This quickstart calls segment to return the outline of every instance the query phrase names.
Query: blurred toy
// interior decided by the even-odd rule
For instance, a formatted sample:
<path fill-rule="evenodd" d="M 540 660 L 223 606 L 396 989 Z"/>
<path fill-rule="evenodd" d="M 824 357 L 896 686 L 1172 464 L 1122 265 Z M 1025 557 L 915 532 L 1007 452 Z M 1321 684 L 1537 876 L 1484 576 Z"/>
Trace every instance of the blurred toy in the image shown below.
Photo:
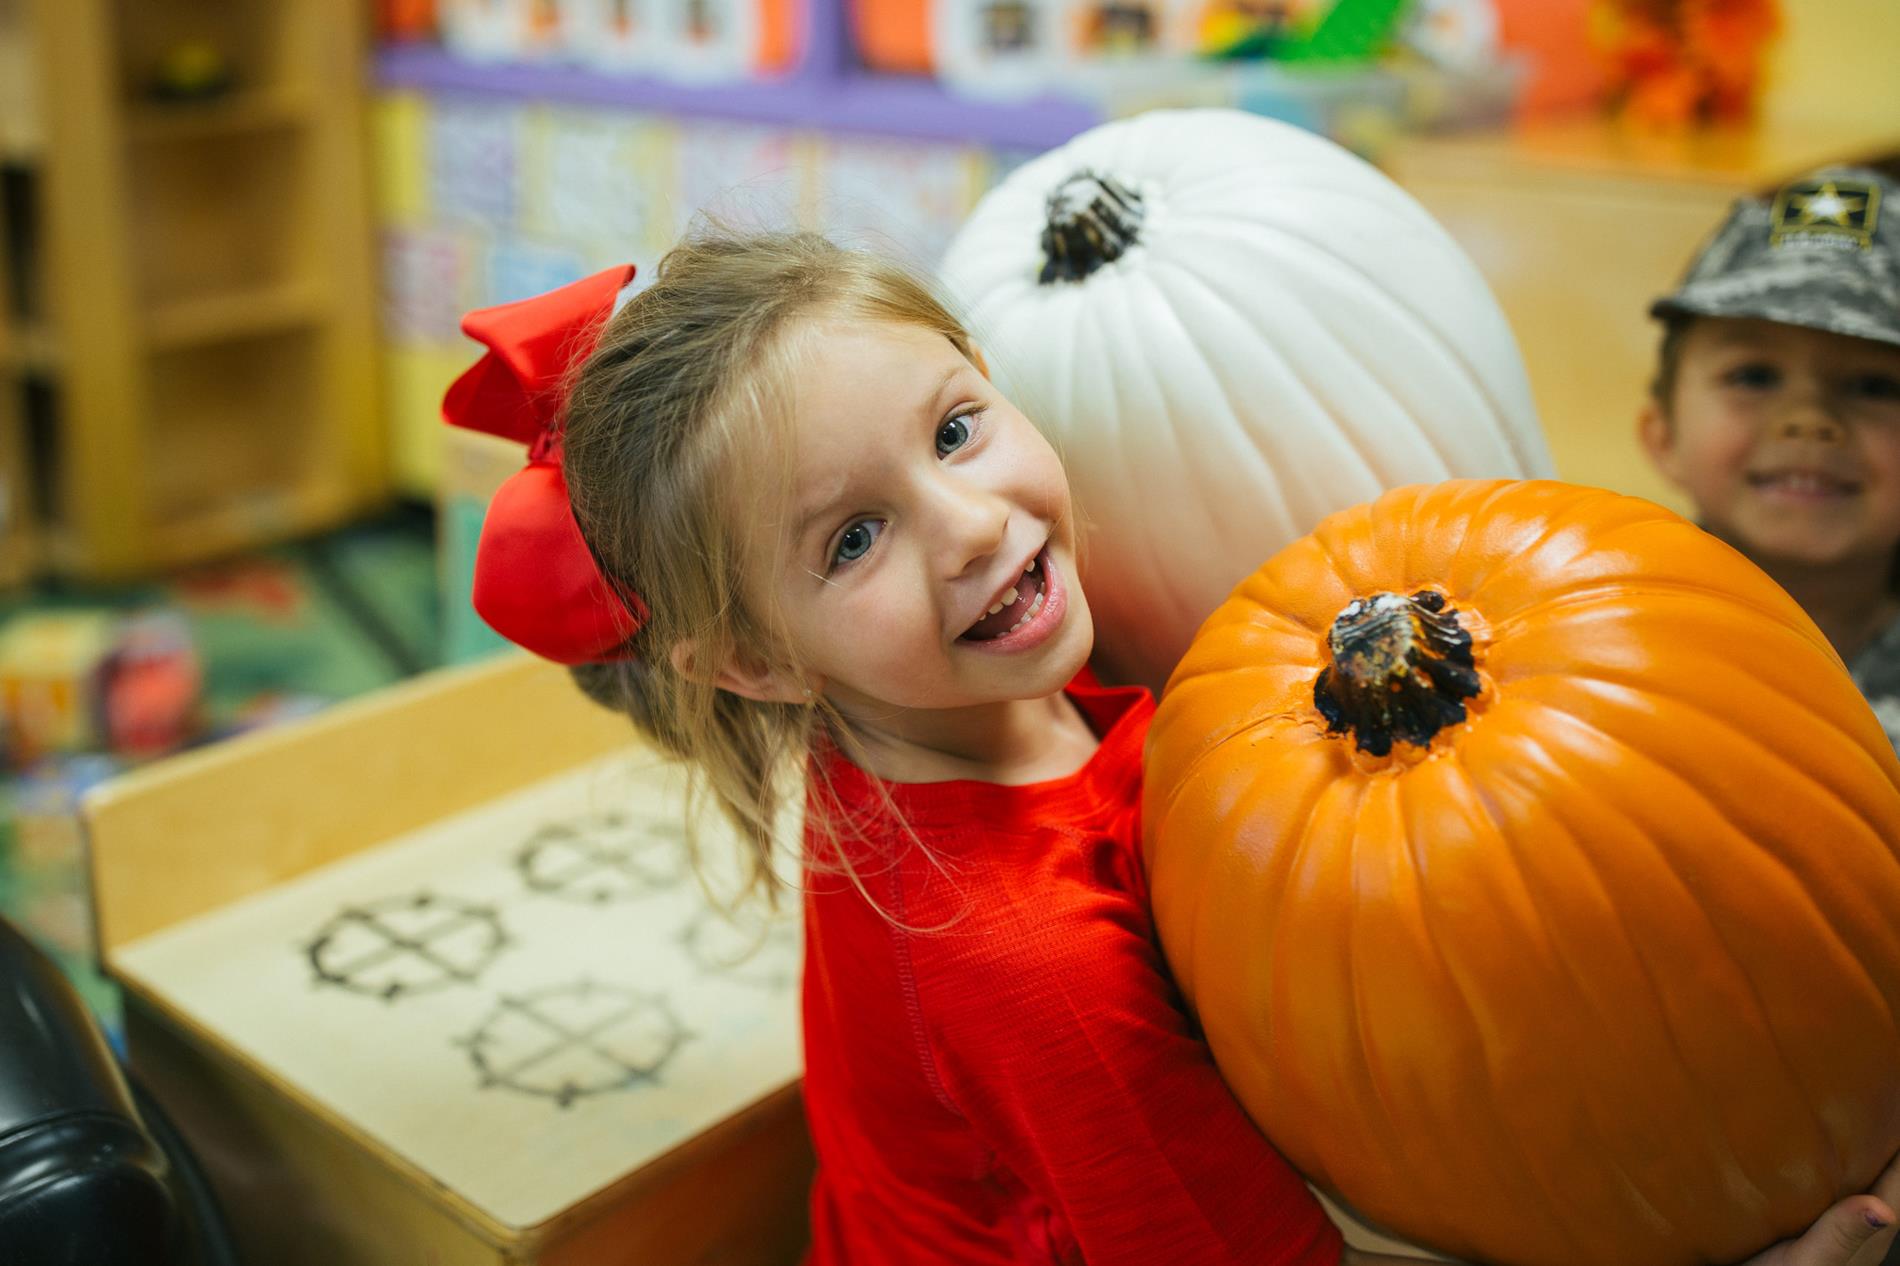
<path fill-rule="evenodd" d="M 1063 29 L 1061 0 L 941 0 L 931 7 L 932 49 L 939 75 L 951 87 L 965 96 L 1021 100 L 1045 91 L 1062 76 L 1074 58 Z"/>
<path fill-rule="evenodd" d="M 131 759 L 150 758 L 183 746 L 190 740 L 202 681 L 201 669 L 188 626 L 178 614 L 156 611 L 125 621 L 105 667 L 101 694 L 103 730 L 112 750 Z"/>
<path fill-rule="evenodd" d="M 0 714 L 4 714 L 9 756 L 23 766 L 53 755 L 107 748 L 134 760 L 154 756 L 188 743 L 202 676 L 187 624 L 176 613 L 160 612 L 127 617 L 100 611 L 39 613 L 17 618 L 0 633 Z"/>
<path fill-rule="evenodd" d="M 1607 65 L 1611 109 L 1630 123 L 1652 130 L 1678 130 L 1704 124 L 1743 121 L 1754 112 L 1766 47 L 1781 25 L 1776 0 L 1599 0 L 1591 14 L 1591 42 Z"/>
<path fill-rule="evenodd" d="M 473 61 L 491 62 L 540 60 L 563 51 L 568 43 L 565 33 L 566 4 L 559 0 L 441 0 L 438 20 L 444 44 L 454 52 Z"/>
<path fill-rule="evenodd" d="M 62 967 L 87 988 L 89 1001 L 102 1002 L 93 963 L 93 923 L 78 803 L 86 792 L 121 771 L 120 763 L 108 756 L 90 754 L 73 757 L 47 757 L 21 773 L 11 784 L 13 845 L 7 859 L 6 882 L 0 896 L 0 912 L 56 957 Z"/>
<path fill-rule="evenodd" d="M 1152 47 L 1160 36 L 1160 23 L 1153 7 L 1135 0 L 1111 0 L 1104 4 L 1090 6 L 1087 11 L 1088 23 L 1084 37 L 1090 46 L 1098 49 L 1123 53 L 1137 52 Z"/>
<path fill-rule="evenodd" d="M 1525 81 L 1518 105 L 1522 114 L 1531 117 L 1567 115 L 1601 106 L 1606 68 L 1588 38 L 1591 9 L 1599 0 L 1492 0 L 1498 15 L 1500 43 L 1505 53 L 1525 67 Z"/>
<path fill-rule="evenodd" d="M 376 31 L 380 39 L 390 41 L 417 41 L 435 37 L 437 17 L 435 0 L 377 0 L 375 8 Z"/>
<path fill-rule="evenodd" d="M 1453 71 L 1474 71 L 1493 64 L 1499 56 L 1499 16 L 1493 0 L 1413 0 L 1398 31 L 1402 43 L 1432 64 Z"/>
<path fill-rule="evenodd" d="M 1391 38 L 1406 0 L 1336 0 L 1332 3 L 1279 3 L 1274 0 L 1218 0 L 1208 11 L 1201 24 L 1202 51 L 1222 59 L 1270 58 L 1282 62 L 1365 63 L 1373 61 Z"/>
<path fill-rule="evenodd" d="M 163 53 L 153 72 L 149 87 L 153 96 L 162 100 L 180 102 L 209 100 L 224 96 L 235 86 L 236 76 L 228 56 L 216 46 L 204 41 L 185 41 L 172 46 Z"/>
<path fill-rule="evenodd" d="M 1111 78 L 1141 72 L 1166 60 L 1183 61 L 1196 50 L 1201 6 L 1198 0 L 1069 0 L 1064 33 L 1072 56 L 1070 61 L 1071 79 L 1086 84 L 1091 74 L 1105 73 Z"/>
<path fill-rule="evenodd" d="M 246 558 L 193 571 L 177 579 L 172 588 L 179 601 L 194 612 L 236 611 L 271 623 L 292 624 L 301 617 L 308 595 L 295 567 L 280 558 Z"/>
<path fill-rule="evenodd" d="M 330 705 L 331 700 L 319 696 L 306 694 L 266 693 L 248 700 L 227 723 L 219 727 L 215 737 L 220 740 L 304 719 L 314 715 Z"/>
<path fill-rule="evenodd" d="M 795 0 L 655 0 L 658 55 L 654 70 L 667 78 L 689 82 L 745 79 L 778 74 L 790 69 L 798 59 Z"/>
<path fill-rule="evenodd" d="M 0 630 L 0 711 L 6 714 L 10 758 L 24 765 L 51 753 L 78 751 L 97 746 L 100 737 L 96 722 L 101 671 L 112 648 L 116 622 L 111 614 L 98 611 L 42 612 L 17 617 Z"/>
<path fill-rule="evenodd" d="M 931 0 L 848 0 L 847 13 L 854 45 L 865 66 L 876 71 L 905 74 L 928 74 L 934 70 L 937 62 L 933 40 L 933 12 L 936 6 Z"/>
<path fill-rule="evenodd" d="M 120 771 L 120 763 L 108 756 L 91 754 L 74 757 L 46 757 L 25 770 L 12 783 L 14 842 L 9 857 L 8 908 L 21 921 L 43 932 L 63 950 L 84 951 L 87 937 L 70 927 L 68 898 L 86 893 L 86 884 L 79 802 L 86 791 Z"/>
<path fill-rule="evenodd" d="M 1318 5 L 1318 0 L 1218 0 L 1206 9 L 1200 25 L 1201 50 L 1218 55 L 1237 47 L 1250 38 L 1277 40 L 1291 39 L 1300 22 Z"/>
<path fill-rule="evenodd" d="M 651 0 L 570 0 L 564 30 L 570 53 L 582 64 L 612 72 L 649 71 L 661 64 L 663 48 L 657 5 Z"/>

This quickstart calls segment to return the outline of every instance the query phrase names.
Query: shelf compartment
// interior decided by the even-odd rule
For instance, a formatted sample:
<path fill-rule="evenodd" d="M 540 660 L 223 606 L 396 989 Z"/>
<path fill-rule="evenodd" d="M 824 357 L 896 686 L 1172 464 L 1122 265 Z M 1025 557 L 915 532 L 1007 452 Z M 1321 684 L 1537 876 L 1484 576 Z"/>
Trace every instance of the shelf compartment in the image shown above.
<path fill-rule="evenodd" d="M 134 146 L 131 150 L 129 189 L 132 251 L 142 300 L 148 311 L 233 293 L 277 290 L 301 280 L 298 274 L 314 260 L 312 233 L 320 192 L 312 187 L 311 147 L 307 137 L 269 132 L 199 138 L 192 145 Z"/>
<path fill-rule="evenodd" d="M 257 90 L 204 101 L 158 102 L 141 105 L 128 112 L 127 135 L 137 143 L 160 143 L 282 130 L 306 123 L 312 115 L 308 99 L 293 92 Z"/>
<path fill-rule="evenodd" d="M 127 106 L 136 109 L 155 102 L 155 86 L 167 58 L 190 46 L 211 50 L 227 63 L 234 90 L 268 92 L 287 87 L 318 87 L 296 82 L 297 71 L 305 59 L 298 57 L 299 44 L 321 36 L 321 15 L 306 4 L 262 3 L 227 0 L 167 0 L 166 4 L 145 0 L 118 0 L 113 26 L 117 31 L 120 91 Z"/>
<path fill-rule="evenodd" d="M 158 567 L 180 567 L 256 548 L 259 544 L 313 534 L 345 522 L 358 507 L 358 500 L 344 483 L 333 480 L 279 488 L 260 488 L 241 491 L 222 504 L 199 506 L 154 525 L 151 535 L 151 560 Z"/>
<path fill-rule="evenodd" d="M 321 338 L 291 330 L 156 352 L 148 358 L 149 426 L 145 450 L 147 504 L 145 518 L 153 535 L 150 545 L 168 564 L 187 556 L 208 557 L 242 539 L 256 542 L 291 535 L 309 528 L 311 513 L 337 501 L 328 489 L 338 481 L 338 465 L 327 450 L 322 424 L 325 395 Z"/>
<path fill-rule="evenodd" d="M 307 327 L 321 321 L 327 312 L 324 297 L 316 286 L 294 284 L 199 295 L 170 301 L 151 310 L 146 319 L 147 336 L 155 349 L 174 349 Z"/>

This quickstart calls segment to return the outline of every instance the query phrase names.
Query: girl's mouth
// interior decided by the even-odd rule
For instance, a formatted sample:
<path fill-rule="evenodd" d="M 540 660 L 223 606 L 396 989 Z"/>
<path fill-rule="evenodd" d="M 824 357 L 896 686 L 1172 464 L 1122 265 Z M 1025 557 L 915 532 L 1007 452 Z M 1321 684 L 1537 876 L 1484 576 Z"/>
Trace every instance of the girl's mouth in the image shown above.
<path fill-rule="evenodd" d="M 1027 566 L 1011 592 L 958 637 L 957 643 L 986 650 L 1007 651 L 1020 650 L 1041 642 L 1059 621 L 1064 607 L 1062 585 L 1049 564 L 1048 551 L 1046 545 Z"/>

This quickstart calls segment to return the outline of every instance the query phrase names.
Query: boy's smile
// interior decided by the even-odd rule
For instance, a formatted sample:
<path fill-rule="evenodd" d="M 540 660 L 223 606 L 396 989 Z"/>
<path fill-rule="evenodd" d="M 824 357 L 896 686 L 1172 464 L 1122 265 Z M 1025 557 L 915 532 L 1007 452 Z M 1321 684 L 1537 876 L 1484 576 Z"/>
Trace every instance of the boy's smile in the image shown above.
<path fill-rule="evenodd" d="M 1694 500 L 1703 525 L 1763 560 L 1812 567 L 1862 563 L 1885 571 L 1900 540 L 1900 347 L 1784 324 L 1748 319 L 1698 318 L 1683 335 L 1671 399 L 1645 408 L 1641 438 L 1661 469 Z"/>

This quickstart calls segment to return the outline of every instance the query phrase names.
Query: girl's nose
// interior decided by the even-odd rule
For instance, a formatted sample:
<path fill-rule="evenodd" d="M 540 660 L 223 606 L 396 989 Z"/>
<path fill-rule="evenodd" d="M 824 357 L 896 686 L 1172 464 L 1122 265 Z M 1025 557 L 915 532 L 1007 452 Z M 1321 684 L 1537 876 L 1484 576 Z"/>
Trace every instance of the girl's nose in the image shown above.
<path fill-rule="evenodd" d="M 953 578 L 983 567 L 1005 543 L 1010 515 L 1009 502 L 1004 498 L 962 479 L 947 476 L 939 484 L 938 504 L 945 573 Z"/>

